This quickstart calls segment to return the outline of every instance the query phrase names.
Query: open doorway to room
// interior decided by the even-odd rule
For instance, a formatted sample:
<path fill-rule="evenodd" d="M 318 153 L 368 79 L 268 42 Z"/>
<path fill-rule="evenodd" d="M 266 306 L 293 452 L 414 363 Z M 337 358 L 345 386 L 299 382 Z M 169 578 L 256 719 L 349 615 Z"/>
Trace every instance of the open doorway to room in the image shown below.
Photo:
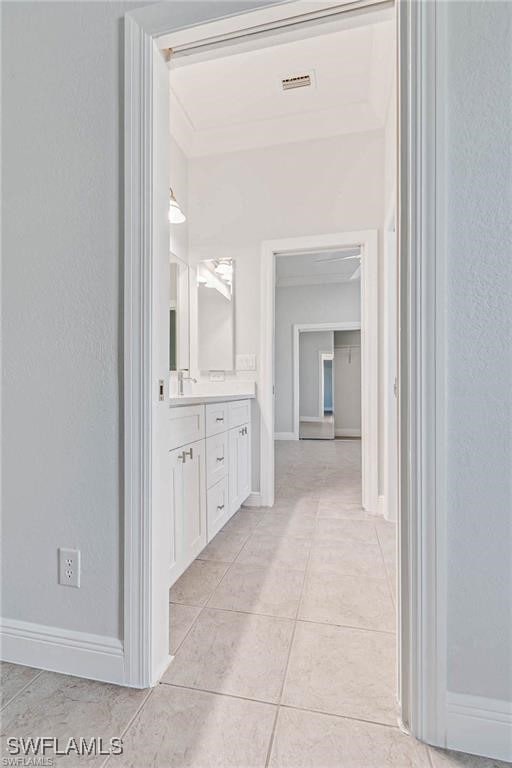
<path fill-rule="evenodd" d="M 175 658 L 164 676 L 164 682 L 257 700 L 319 708 L 329 713 L 391 724 L 396 720 L 395 665 L 395 530 L 379 518 L 379 340 L 380 250 L 386 200 L 386 123 L 393 108 L 393 13 L 387 8 L 311 29 L 302 28 L 254 41 L 181 52 L 173 48 L 169 58 L 171 224 L 170 249 L 188 275 L 189 301 L 175 312 L 189 313 L 187 354 L 176 351 L 172 359 L 189 361 L 171 371 L 170 506 L 173 519 L 170 592 L 170 644 Z M 308 641 L 323 648 L 333 643 L 337 660 L 330 683 L 315 683 L 316 691 L 305 691 L 299 679 Z M 368 692 L 376 685 L 359 670 L 356 657 L 362 647 L 369 670 L 383 659 L 377 694 Z M 344 702 L 335 691 L 346 676 L 357 691 Z M 222 661 L 217 671 L 197 662 L 211 653 Z M 248 661 L 257 642 L 259 660 Z M 372 228 L 356 229 L 362 221 Z"/>

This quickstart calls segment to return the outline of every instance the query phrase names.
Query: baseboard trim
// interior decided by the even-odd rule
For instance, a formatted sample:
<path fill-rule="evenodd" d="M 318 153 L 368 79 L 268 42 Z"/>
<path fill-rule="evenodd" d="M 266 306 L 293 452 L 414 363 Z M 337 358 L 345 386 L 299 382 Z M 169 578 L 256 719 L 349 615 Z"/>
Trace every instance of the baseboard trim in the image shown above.
<path fill-rule="evenodd" d="M 243 507 L 262 507 L 262 498 L 260 492 L 252 492 L 242 504 Z"/>
<path fill-rule="evenodd" d="M 122 642 L 116 638 L 62 629 L 34 623 L 2 618 L 0 625 L 1 660 L 22 665 L 120 685 L 125 685 L 124 653 Z"/>
<path fill-rule="evenodd" d="M 384 495 L 380 495 L 378 496 L 377 507 L 377 513 L 383 517 L 385 517 L 385 499 Z"/>
<path fill-rule="evenodd" d="M 313 417 L 305 416 L 300 416 L 299 418 L 299 422 L 313 422 L 313 423 L 326 421 L 324 416 L 311 416 Z"/>
<path fill-rule="evenodd" d="M 512 761 L 512 702 L 490 699 L 462 694 L 447 693 L 447 714 L 446 727 L 447 747 L 454 750 L 467 752 L 477 755 L 509 762 Z"/>
<path fill-rule="evenodd" d="M 345 428 L 341 429 L 335 429 L 335 437 L 352 437 L 361 438 L 361 430 L 357 429 L 352 429 Z"/>
<path fill-rule="evenodd" d="M 297 440 L 296 436 L 294 432 L 276 432 L 274 435 L 274 439 L 277 440 Z"/>

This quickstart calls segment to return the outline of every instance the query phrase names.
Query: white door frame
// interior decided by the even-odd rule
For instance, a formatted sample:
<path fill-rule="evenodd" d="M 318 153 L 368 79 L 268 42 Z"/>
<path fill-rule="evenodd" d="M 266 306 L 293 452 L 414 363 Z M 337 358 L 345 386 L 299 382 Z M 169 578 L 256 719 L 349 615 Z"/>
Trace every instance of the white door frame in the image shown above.
<path fill-rule="evenodd" d="M 398 511 L 398 341 L 398 316 L 397 309 L 398 287 L 398 269 L 396 227 L 396 205 L 394 201 L 386 217 L 384 228 L 383 267 L 382 271 L 383 291 L 382 319 L 383 325 L 382 373 L 383 383 L 383 485 L 383 514 L 387 520 L 396 522 Z"/>
<path fill-rule="evenodd" d="M 398 3 L 399 182 L 398 189 L 400 360 L 399 404 L 400 414 L 400 504 L 399 529 L 400 701 L 403 723 L 419 738 L 437 745 L 446 745 L 446 629 L 444 516 L 443 435 L 442 325 L 436 312 L 436 299 L 444 292 L 443 243 L 439 234 L 444 180 L 435 170 L 435 136 L 441 103 L 434 98 L 440 87 L 436 66 L 439 60 L 436 46 L 443 32 L 435 16 L 441 13 L 437 2 L 421 3 L 405 0 Z M 168 586 L 151 582 L 153 548 L 157 532 L 153 531 L 151 475 L 151 364 L 152 320 L 151 302 L 152 176 L 154 116 L 152 106 L 153 76 L 152 51 L 178 34 L 194 39 L 226 35 L 302 17 L 363 8 L 367 0 L 317 0 L 313 2 L 288 2 L 236 15 L 244 5 L 233 3 L 231 16 L 211 22 L 216 13 L 215 3 L 182 4 L 176 9 L 171 1 L 136 9 L 125 15 L 125 113 L 124 362 L 124 592 L 123 639 L 124 684 L 142 688 L 157 682 L 164 659 L 155 659 L 152 650 L 156 635 L 167 630 L 151 609 L 153 593 Z M 268 349 L 261 363 L 267 368 L 273 353 Z"/>
<path fill-rule="evenodd" d="M 368 511 L 377 512 L 378 495 L 378 230 L 342 232 L 263 241 L 261 253 L 260 373 L 258 390 L 261 419 L 260 448 L 260 489 L 262 506 L 272 506 L 274 499 L 274 385 L 275 378 L 274 361 L 275 317 L 275 258 L 281 255 L 352 246 L 361 246 L 361 308 L 360 319 L 352 328 L 361 330 L 361 362 L 362 406 L 361 410 L 363 505 Z M 299 440 L 298 364 L 298 331 L 294 340 L 293 429 L 289 438 Z M 317 330 L 331 330 L 342 323 L 315 324 Z M 307 324 L 302 324 L 303 329 L 307 330 Z"/>

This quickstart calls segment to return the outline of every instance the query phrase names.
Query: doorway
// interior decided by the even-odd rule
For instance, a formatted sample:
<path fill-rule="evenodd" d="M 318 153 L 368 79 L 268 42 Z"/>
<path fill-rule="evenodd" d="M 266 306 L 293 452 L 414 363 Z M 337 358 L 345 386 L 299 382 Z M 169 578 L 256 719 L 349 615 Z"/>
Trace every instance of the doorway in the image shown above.
<path fill-rule="evenodd" d="M 283 4 L 222 19 L 201 18 L 206 11 L 190 7 L 190 18 L 176 31 L 170 7 L 155 17 L 151 9 L 139 9 L 127 15 L 126 35 L 126 177 L 125 416 L 125 614 L 124 651 L 127 681 L 132 685 L 154 684 L 165 661 L 157 644 L 168 635 L 157 610 L 167 602 L 166 590 L 159 587 L 159 575 L 166 571 L 166 562 L 159 563 L 158 532 L 164 524 L 147 480 L 153 463 L 153 398 L 158 399 L 158 367 L 153 357 L 151 291 L 153 270 L 151 264 L 153 200 L 160 200 L 166 209 L 168 189 L 156 187 L 154 126 L 157 118 L 151 106 L 156 73 L 161 66 L 157 49 L 202 44 L 206 55 L 210 46 L 250 34 L 256 48 L 262 35 L 278 26 L 291 34 L 298 21 L 318 26 L 319 19 L 354 11 L 356 15 L 376 3 L 318 4 L 313 11 L 300 2 Z M 428 376 L 429 359 L 418 377 L 418 363 L 410 350 L 423 349 L 427 338 L 433 339 L 435 306 L 418 286 L 433 285 L 433 263 L 426 251 L 426 233 L 435 231 L 431 213 L 436 205 L 417 207 L 411 189 L 419 187 L 434 204 L 432 176 L 425 168 L 425 147 L 432 138 L 436 109 L 424 75 L 437 38 L 431 16 L 436 10 L 425 4 L 399 3 L 399 21 L 400 163 L 398 238 L 400 253 L 400 469 L 401 591 L 399 595 L 401 622 L 400 700 L 403 720 L 418 734 L 440 744 L 444 714 L 435 707 L 445 689 L 442 661 L 434 654 L 420 655 L 420 648 L 441 648 L 443 627 L 434 576 L 438 568 L 436 538 L 437 512 L 428 507 L 419 488 L 435 488 L 435 440 L 422 451 L 416 437 L 430 411 L 436 396 Z M 259 362 L 262 376 L 271 370 L 272 351 L 265 350 Z M 263 424 L 262 440 L 273 430 L 273 420 Z M 274 307 L 263 306 L 264 313 L 270 320 Z M 422 563 L 430 564 L 426 575 Z"/>

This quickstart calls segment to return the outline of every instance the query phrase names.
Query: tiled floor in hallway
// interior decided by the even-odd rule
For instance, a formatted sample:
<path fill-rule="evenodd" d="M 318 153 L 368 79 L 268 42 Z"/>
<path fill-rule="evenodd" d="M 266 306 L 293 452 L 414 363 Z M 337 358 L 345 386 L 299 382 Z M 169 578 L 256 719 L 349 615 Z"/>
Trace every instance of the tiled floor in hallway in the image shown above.
<path fill-rule="evenodd" d="M 108 759 L 107 768 L 186 768 L 448 768 L 453 767 L 492 768 L 506 764 L 428 749 L 398 730 L 395 703 L 395 527 L 361 510 L 359 441 L 282 441 L 276 445 L 276 505 L 271 509 L 243 509 L 235 515 L 170 591 L 171 651 L 176 654 L 160 685 L 151 691 L 136 691 L 3 664 L 5 710 L 1 713 L 3 736 L 123 736 L 124 755 Z M 65 759 L 65 765 L 102 765 L 102 758 Z"/>

